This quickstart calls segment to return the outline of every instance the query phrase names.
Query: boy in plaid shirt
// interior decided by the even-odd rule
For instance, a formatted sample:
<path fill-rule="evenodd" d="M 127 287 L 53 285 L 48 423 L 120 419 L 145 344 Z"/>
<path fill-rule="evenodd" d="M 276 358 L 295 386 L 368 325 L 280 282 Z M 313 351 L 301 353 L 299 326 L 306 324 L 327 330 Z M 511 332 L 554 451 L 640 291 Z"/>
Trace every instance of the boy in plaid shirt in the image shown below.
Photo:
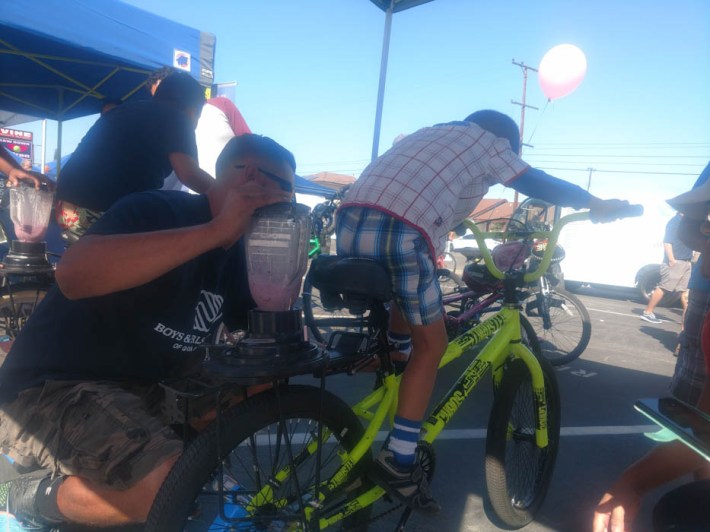
<path fill-rule="evenodd" d="M 436 278 L 436 257 L 443 253 L 447 234 L 470 214 L 491 186 L 498 183 L 511 187 L 528 196 L 536 197 L 555 204 L 577 208 L 589 208 L 594 221 L 609 221 L 616 218 L 615 211 L 629 204 L 620 200 L 600 200 L 579 187 L 532 168 L 519 157 L 520 135 L 518 127 L 510 117 L 496 111 L 484 110 L 473 113 L 464 120 L 425 128 L 405 137 L 367 167 L 345 196 L 337 220 L 337 255 L 373 258 L 385 266 L 391 278 L 395 296 L 390 319 L 390 339 L 399 351 L 411 357 L 402 378 L 394 427 L 371 472 L 372 478 L 392 495 L 414 509 L 427 513 L 435 513 L 440 509 L 415 458 L 415 452 L 422 421 L 427 409 L 439 363 L 448 343 L 443 316 L 441 294 Z"/>

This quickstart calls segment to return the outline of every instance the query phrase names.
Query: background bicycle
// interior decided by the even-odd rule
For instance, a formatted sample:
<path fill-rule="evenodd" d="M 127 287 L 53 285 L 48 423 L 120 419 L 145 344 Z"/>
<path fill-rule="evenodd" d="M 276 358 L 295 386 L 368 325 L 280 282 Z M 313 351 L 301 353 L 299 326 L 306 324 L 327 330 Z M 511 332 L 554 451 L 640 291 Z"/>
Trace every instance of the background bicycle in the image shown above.
<path fill-rule="evenodd" d="M 532 326 L 540 342 L 543 355 L 554 365 L 563 365 L 576 359 L 585 351 L 591 337 L 591 320 L 587 310 L 579 298 L 563 288 L 564 280 L 560 264 L 566 254 L 561 246 L 555 246 L 552 257 L 552 263 L 546 273 L 536 283 L 526 286 L 526 295 L 521 301 L 525 315 Z M 495 311 L 500 298 L 501 283 L 489 275 L 478 248 L 471 247 L 458 250 L 467 260 L 461 277 L 443 271 L 439 272 L 444 295 L 444 303 L 447 310 L 449 328 L 455 330 L 467 321 L 480 319 L 481 313 Z M 525 200 L 505 225 L 512 230 L 518 229 L 531 235 L 537 231 L 548 230 L 554 217 L 552 213 L 554 206 L 537 200 Z M 501 268 L 509 267 L 511 261 L 524 261 L 532 271 L 536 269 L 547 246 L 546 238 L 533 238 L 526 247 L 520 241 L 505 243 L 494 249 L 494 258 Z"/>

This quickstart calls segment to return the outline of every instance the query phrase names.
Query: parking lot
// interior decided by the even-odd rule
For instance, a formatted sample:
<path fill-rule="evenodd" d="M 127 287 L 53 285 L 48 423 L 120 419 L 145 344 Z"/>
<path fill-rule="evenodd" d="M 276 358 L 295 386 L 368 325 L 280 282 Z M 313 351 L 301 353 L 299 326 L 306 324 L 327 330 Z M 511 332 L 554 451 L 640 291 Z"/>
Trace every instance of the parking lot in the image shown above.
<path fill-rule="evenodd" d="M 642 433 L 655 430 L 655 426 L 634 410 L 633 404 L 638 398 L 665 395 L 676 359 L 672 353 L 680 326 L 681 312 L 679 308 L 657 308 L 656 314 L 665 321 L 656 326 L 640 319 L 643 304 L 621 293 L 582 290 L 577 292 L 589 311 L 593 326 L 591 342 L 581 358 L 567 366 L 557 368 L 562 401 L 562 436 L 556 469 L 546 501 L 536 520 L 524 529 L 530 531 L 561 531 L 578 532 L 590 529 L 593 511 L 597 501 L 623 468 L 644 454 L 653 444 Z M 483 469 L 485 433 L 491 401 L 490 388 L 482 386 L 462 409 L 435 445 L 437 464 L 433 484 L 434 492 L 444 509 L 437 517 L 413 516 L 407 529 L 412 531 L 481 532 L 500 530 L 487 517 L 483 507 Z M 329 379 L 329 387 L 348 400 L 353 400 L 371 390 L 371 379 L 365 375 L 355 377 L 339 376 Z M 650 530 L 649 516 L 653 504 L 665 490 L 660 490 L 644 502 L 637 530 Z M 460 366 L 454 364 L 440 375 L 435 394 L 444 394 Z M 392 530 L 397 520 L 396 516 L 373 523 L 372 530 Z"/>

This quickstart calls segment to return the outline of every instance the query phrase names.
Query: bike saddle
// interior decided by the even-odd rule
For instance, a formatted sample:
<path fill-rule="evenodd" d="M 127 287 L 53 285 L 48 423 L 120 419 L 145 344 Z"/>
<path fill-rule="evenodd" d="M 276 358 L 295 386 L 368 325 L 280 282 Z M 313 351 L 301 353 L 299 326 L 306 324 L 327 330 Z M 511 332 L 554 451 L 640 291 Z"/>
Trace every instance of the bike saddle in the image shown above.
<path fill-rule="evenodd" d="M 313 260 L 308 274 L 311 284 L 319 290 L 322 306 L 327 309 L 346 308 L 353 314 L 363 314 L 374 300 L 384 302 L 392 300 L 392 286 L 389 276 L 384 268 L 377 262 L 371 259 L 350 257 L 344 258 L 327 255 L 322 255 Z"/>

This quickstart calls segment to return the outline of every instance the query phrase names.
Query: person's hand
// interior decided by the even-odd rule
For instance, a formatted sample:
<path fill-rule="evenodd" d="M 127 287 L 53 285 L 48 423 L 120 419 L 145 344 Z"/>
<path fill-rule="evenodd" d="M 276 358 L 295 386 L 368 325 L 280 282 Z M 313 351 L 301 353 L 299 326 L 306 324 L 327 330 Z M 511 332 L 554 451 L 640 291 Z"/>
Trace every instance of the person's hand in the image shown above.
<path fill-rule="evenodd" d="M 43 184 L 51 190 L 55 188 L 54 182 L 46 176 L 40 173 L 29 171 L 19 168 L 12 168 L 8 174 L 8 184 L 11 186 L 18 186 L 23 181 L 27 181 L 32 183 L 35 189 L 39 189 Z"/>
<path fill-rule="evenodd" d="M 634 491 L 630 489 L 617 488 L 605 494 L 598 504 L 594 514 L 593 525 L 593 532 L 624 532 L 630 530 L 630 525 L 633 521 L 640 506 L 641 500 L 640 496 Z"/>
<path fill-rule="evenodd" d="M 268 183 L 257 181 L 249 181 L 238 186 L 230 188 L 221 204 L 220 210 L 213 218 L 212 225 L 222 238 L 223 247 L 228 248 L 244 235 L 248 228 L 254 211 L 260 207 L 279 202 L 287 202 L 291 200 L 291 193 L 282 190 Z"/>
<path fill-rule="evenodd" d="M 612 199 L 608 200 L 602 200 L 598 198 L 592 198 L 589 204 L 590 214 L 590 218 L 593 223 L 599 223 L 610 222 L 625 216 L 621 211 L 629 207 L 629 202 L 625 200 Z"/>

